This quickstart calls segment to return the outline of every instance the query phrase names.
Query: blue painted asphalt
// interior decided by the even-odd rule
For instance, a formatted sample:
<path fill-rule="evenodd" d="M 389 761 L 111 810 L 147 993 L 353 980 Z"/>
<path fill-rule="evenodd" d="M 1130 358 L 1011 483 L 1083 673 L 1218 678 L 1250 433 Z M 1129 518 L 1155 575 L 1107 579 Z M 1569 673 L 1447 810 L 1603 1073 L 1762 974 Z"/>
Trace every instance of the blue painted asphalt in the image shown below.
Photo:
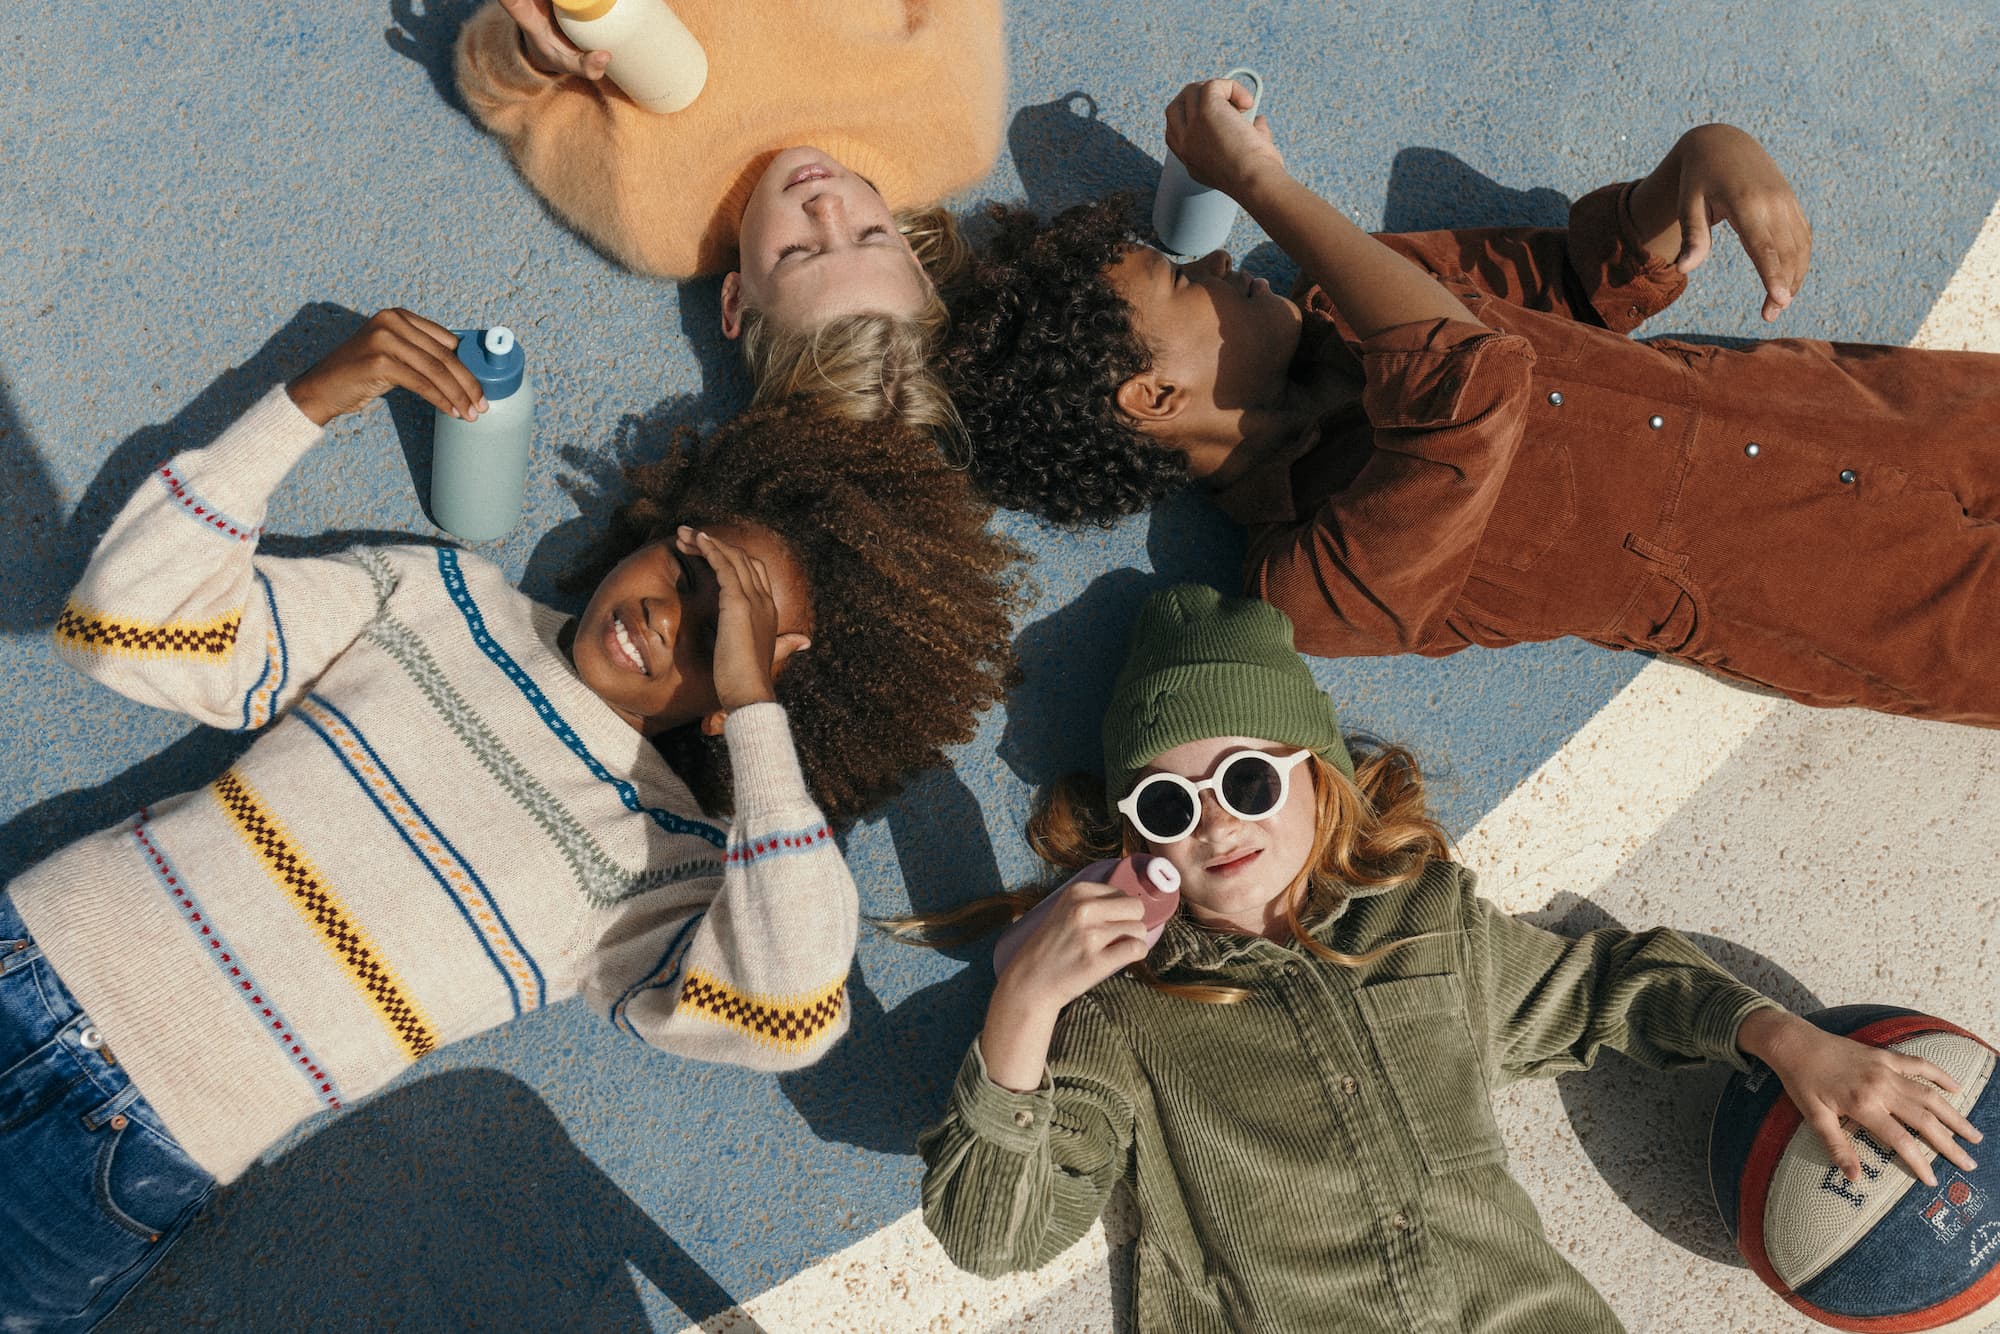
<path fill-rule="evenodd" d="M 370 310 L 400 303 L 454 324 L 511 323 L 529 354 L 543 405 L 526 522 L 488 551 L 543 597 L 591 518 L 604 514 L 606 460 L 739 407 L 745 383 L 716 331 L 716 284 L 677 286 L 624 275 L 556 225 L 454 103 L 447 51 L 470 6 L 78 1 L 60 13 L 16 6 L 0 16 L 0 159 L 12 181 L 0 204 L 0 492 L 12 596 L 0 613 L 0 878 L 143 802 L 208 780 L 239 744 L 115 698 L 58 667 L 45 632 L 97 534 L 150 465 L 213 434 L 272 382 L 303 368 Z M 1758 133 L 1790 175 L 1817 230 L 1812 278 L 1778 332 L 1894 343 L 1908 339 L 2000 195 L 2000 122 L 1991 72 L 2000 5 L 1979 3 L 1460 3 L 1428 5 L 1013 3 L 1009 150 L 976 196 L 1057 206 L 1119 186 L 1150 188 L 1161 146 L 1159 109 L 1181 82 L 1248 62 L 1268 76 L 1266 104 L 1293 170 L 1369 226 L 1560 221 L 1565 198 L 1646 169 L 1689 124 L 1724 118 Z M 131 1305 L 127 1326 L 289 1329 L 334 1325 L 666 1327 L 758 1293 L 915 1206 L 914 1133 L 936 1113 L 991 982 L 977 949 L 938 955 L 863 938 L 853 1034 L 822 1066 L 778 1079 L 678 1061 L 633 1047 L 572 1004 L 446 1051 L 396 1088 L 249 1174 Z M 1202 502 L 1188 497 L 1111 530 L 1071 536 L 1008 520 L 1035 551 L 1039 594 L 1020 631 L 1031 680 L 972 747 L 847 841 L 869 914 L 936 907 L 1018 880 L 1031 870 L 1017 834 L 1031 784 L 1084 762 L 1118 642 L 1143 590 L 1169 578 L 1231 579 L 1235 538 Z M 1643 665 L 1631 656 L 1557 644 L 1428 661 L 1319 664 L 1349 723 L 1414 745 L 1437 766 L 1447 824 L 1466 830 Z M 428 534 L 401 441 L 418 441 L 424 414 L 395 409 L 344 426 L 296 471 L 272 509 L 276 549 L 319 549 L 340 535 Z M 1760 335 L 1750 267 L 1730 241 L 1650 333 Z M 1231 246 L 1276 277 L 1288 269 L 1243 222 Z"/>

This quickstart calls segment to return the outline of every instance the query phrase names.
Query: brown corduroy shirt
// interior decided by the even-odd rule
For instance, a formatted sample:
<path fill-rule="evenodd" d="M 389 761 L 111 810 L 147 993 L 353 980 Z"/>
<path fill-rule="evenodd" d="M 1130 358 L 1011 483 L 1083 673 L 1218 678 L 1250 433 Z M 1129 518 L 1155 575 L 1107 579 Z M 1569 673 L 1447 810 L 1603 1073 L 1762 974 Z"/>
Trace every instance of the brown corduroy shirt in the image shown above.
<path fill-rule="evenodd" d="M 1176 915 L 1150 959 L 1165 979 L 1244 986 L 1248 1000 L 1221 1006 L 1169 996 L 1121 974 L 1101 983 L 1061 1014 L 1041 1090 L 1017 1095 L 987 1080 L 976 1041 L 961 1068 L 945 1120 L 922 1137 L 924 1220 L 956 1264 L 983 1275 L 1039 1268 L 1085 1234 L 1120 1178 L 1134 1189 L 1139 1213 L 1134 1302 L 1140 1334 L 1322 1334 L 1602 1334 L 1622 1328 L 1602 1298 L 1546 1241 L 1532 1201 L 1510 1174 L 1488 1093 L 1502 1082 L 1586 1068 L 1607 1045 L 1658 1069 L 1715 1058 L 1748 1068 L 1734 1041 L 1746 1015 L 1773 1003 L 1726 974 L 1676 931 L 1597 930 L 1572 941 L 1516 920 L 1477 896 L 1469 870 L 1438 861 L 1411 887 L 1357 895 L 1314 936 L 1351 955 L 1417 936 L 1366 965 L 1336 963 L 1261 938 L 1205 931 Z"/>
<path fill-rule="evenodd" d="M 1356 340 L 1318 288 L 1305 292 L 1306 328 L 1294 374 L 1352 378 L 1360 397 L 1214 495 L 1221 507 L 1250 531 L 1247 588 L 1290 614 L 1301 651 L 1327 656 L 1446 653 L 1564 636 L 1677 657 L 1819 706 L 1849 705 L 1986 726 L 2000 724 L 2000 355 L 1785 340 L 1736 349 L 1626 336 L 1680 295 L 1686 279 L 1646 253 L 1623 208 L 1627 186 L 1609 186 L 1577 200 L 1567 228 L 1385 234 L 1384 241 L 1438 277 L 1489 328 L 1431 320 Z"/>

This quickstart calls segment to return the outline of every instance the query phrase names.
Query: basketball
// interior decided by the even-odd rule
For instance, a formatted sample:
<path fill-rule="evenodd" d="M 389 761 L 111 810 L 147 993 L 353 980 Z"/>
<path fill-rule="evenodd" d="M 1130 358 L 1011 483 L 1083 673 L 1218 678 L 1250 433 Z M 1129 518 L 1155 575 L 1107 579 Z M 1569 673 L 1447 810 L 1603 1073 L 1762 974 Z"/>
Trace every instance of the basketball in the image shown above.
<path fill-rule="evenodd" d="M 1946 1070 L 1961 1087 L 1949 1101 L 1989 1138 L 1985 1146 L 1969 1146 L 1979 1168 L 1965 1173 L 1940 1156 L 1931 1160 L 1937 1186 L 1927 1188 L 1864 1128 L 1849 1127 L 1863 1172 L 1858 1182 L 1847 1181 L 1767 1066 L 1731 1077 L 1718 1104 L 1710 1134 L 1709 1165 L 1715 1201 L 1733 1240 L 1749 1265 L 1783 1300 L 1815 1320 L 1838 1329 L 1898 1334 L 1904 1331 L 1977 1331 L 2000 1323 L 2000 1175 L 1982 1150 L 2000 1147 L 2000 1088 L 1994 1084 L 1995 1050 L 1981 1039 L 1942 1019 L 1895 1007 L 1851 1004 L 1806 1016 L 1818 1027 L 1862 1043 L 1921 1057 Z"/>

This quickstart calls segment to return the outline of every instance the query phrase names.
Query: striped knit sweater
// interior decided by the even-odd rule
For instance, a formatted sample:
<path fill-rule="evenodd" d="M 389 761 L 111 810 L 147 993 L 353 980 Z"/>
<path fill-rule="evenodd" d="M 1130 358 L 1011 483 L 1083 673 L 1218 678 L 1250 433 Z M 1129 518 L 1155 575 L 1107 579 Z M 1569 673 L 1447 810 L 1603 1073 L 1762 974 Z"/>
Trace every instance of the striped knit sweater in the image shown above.
<path fill-rule="evenodd" d="M 7 887 L 39 944 L 166 1124 L 196 1160 L 226 1182 L 303 1117 L 365 1096 L 426 1052 L 577 992 L 627 1034 L 678 1054 L 774 1070 L 811 1063 L 843 1032 L 858 908 L 852 880 L 799 771 L 783 709 L 767 703 L 736 710 L 726 722 L 738 812 L 732 828 L 709 821 L 654 747 L 583 685 L 556 644 L 564 616 L 523 596 L 491 564 L 449 547 L 363 547 L 332 558 L 282 559 L 256 554 L 267 497 L 321 433 L 277 388 L 211 446 L 180 455 L 147 480 L 110 529 L 56 626 L 60 655 L 122 694 L 223 727 L 269 729 L 221 778 L 72 844 Z"/>

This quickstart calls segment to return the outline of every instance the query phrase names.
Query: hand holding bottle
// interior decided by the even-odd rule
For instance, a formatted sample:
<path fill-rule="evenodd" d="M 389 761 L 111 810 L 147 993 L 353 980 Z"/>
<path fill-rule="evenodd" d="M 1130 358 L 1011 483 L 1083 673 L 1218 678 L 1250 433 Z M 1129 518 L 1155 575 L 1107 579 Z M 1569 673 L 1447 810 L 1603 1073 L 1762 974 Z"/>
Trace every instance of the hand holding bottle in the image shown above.
<path fill-rule="evenodd" d="M 500 0 L 501 7 L 514 21 L 520 32 L 524 54 L 531 65 L 548 74 L 577 76 L 596 81 L 605 75 L 612 57 L 607 51 L 584 51 L 569 41 L 556 27 L 551 0 Z"/>
<path fill-rule="evenodd" d="M 459 336 L 441 325 L 402 308 L 380 310 L 356 333 L 286 387 L 293 401 L 310 420 L 323 427 L 335 417 L 356 411 L 395 387 L 413 391 L 439 411 L 463 420 L 475 420 L 489 408 L 482 386 L 455 354 Z"/>
<path fill-rule="evenodd" d="M 1166 143 L 1194 181 L 1239 199 L 1241 190 L 1260 173 L 1286 174 L 1285 163 L 1275 143 L 1267 116 L 1259 114 L 1252 120 L 1244 116 L 1257 104 L 1255 95 L 1236 79 L 1222 78 L 1189 84 L 1166 106 Z"/>

